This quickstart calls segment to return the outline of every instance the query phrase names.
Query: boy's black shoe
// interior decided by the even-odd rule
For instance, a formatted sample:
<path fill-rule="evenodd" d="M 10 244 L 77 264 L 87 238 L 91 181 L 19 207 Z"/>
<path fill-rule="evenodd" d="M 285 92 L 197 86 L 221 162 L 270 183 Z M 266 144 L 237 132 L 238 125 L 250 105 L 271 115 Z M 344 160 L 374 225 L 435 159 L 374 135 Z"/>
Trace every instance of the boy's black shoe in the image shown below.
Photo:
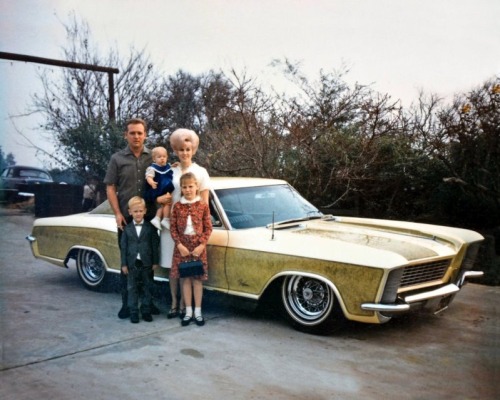
<path fill-rule="evenodd" d="M 149 313 L 153 315 L 160 315 L 160 310 L 152 303 L 149 308 L 150 310 L 150 312 Z M 142 306 L 141 307 L 141 313 L 144 313 Z"/>
<path fill-rule="evenodd" d="M 153 304 L 151 304 L 150 311 L 151 309 L 151 314 L 154 315 L 160 315 L 160 310 Z"/>
<path fill-rule="evenodd" d="M 130 319 L 131 323 L 139 323 L 139 318 L 138 314 L 134 314 L 136 313 L 130 315 Z"/>
<path fill-rule="evenodd" d="M 122 306 L 118 314 L 118 317 L 121 319 L 125 319 L 129 317 L 130 315 L 130 310 L 128 306 Z"/>
<path fill-rule="evenodd" d="M 149 313 L 144 313 L 142 316 L 143 320 L 147 322 L 152 322 L 153 320 L 152 315 Z"/>

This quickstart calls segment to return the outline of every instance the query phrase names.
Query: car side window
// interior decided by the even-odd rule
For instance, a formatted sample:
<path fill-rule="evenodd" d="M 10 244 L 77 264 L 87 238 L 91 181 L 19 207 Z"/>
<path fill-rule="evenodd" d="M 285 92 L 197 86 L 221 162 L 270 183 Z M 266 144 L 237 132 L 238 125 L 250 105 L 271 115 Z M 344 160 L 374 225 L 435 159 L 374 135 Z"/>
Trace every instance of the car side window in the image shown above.
<path fill-rule="evenodd" d="M 254 227 L 256 226 L 254 217 L 250 214 L 254 208 L 254 189 L 242 190 L 237 191 L 229 190 L 224 190 L 218 191 L 218 196 L 224 208 L 226 214 L 232 227 L 235 229 L 242 229 Z"/>
<path fill-rule="evenodd" d="M 21 177 L 37 178 L 38 177 L 41 175 L 40 172 L 33 170 L 20 170 L 19 175 Z"/>
<path fill-rule="evenodd" d="M 1 176 L 3 178 L 7 177 L 8 175 L 9 169 L 6 169 L 2 171 Z"/>
<path fill-rule="evenodd" d="M 217 211 L 212 198 L 210 198 L 209 203 L 209 205 L 211 217 L 212 226 L 215 227 L 221 227 L 222 225 L 221 219 L 218 212 Z"/>

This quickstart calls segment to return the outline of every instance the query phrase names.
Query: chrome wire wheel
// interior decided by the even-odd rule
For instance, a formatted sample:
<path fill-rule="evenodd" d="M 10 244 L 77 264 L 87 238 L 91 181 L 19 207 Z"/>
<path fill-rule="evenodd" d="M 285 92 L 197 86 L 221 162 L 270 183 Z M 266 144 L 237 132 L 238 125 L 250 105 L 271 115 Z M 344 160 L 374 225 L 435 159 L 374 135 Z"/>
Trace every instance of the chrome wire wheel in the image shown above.
<path fill-rule="evenodd" d="M 91 289 L 97 289 L 102 285 L 106 274 L 104 263 L 99 255 L 95 252 L 91 250 L 79 250 L 76 260 L 77 271 L 84 285 Z"/>
<path fill-rule="evenodd" d="M 303 330 L 319 330 L 324 328 L 331 323 L 329 320 L 334 309 L 335 299 L 332 289 L 324 282 L 314 278 L 303 276 L 294 275 L 292 276 L 287 276 L 283 282 L 282 289 L 282 299 L 284 307 L 288 315 L 296 327 Z"/>

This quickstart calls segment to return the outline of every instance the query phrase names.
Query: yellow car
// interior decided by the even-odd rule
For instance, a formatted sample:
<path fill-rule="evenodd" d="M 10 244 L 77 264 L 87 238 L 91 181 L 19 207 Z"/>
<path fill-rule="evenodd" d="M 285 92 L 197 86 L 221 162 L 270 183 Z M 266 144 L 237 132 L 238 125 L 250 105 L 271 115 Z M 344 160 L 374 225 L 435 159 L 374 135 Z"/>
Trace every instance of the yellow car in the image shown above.
<path fill-rule="evenodd" d="M 258 301 L 270 290 L 278 293 L 287 316 L 294 326 L 302 331 L 319 332 L 334 329 L 344 318 L 367 323 L 385 323 L 394 316 L 421 309 L 437 312 L 445 309 L 468 278 L 481 276 L 482 272 L 473 270 L 476 255 L 483 237 L 474 231 L 456 228 L 408 222 L 324 215 L 284 180 L 252 178 L 212 178 L 210 206 L 214 228 L 208 244 L 209 276 L 204 288 Z M 106 202 L 89 213 L 37 219 L 28 238 L 34 257 L 65 267 L 70 259 L 74 259 L 79 276 L 88 288 L 98 288 L 110 273 L 120 273 L 120 262 L 115 220 L 108 203 Z M 156 280 L 168 280 L 168 270 L 162 269 L 156 273 Z"/>

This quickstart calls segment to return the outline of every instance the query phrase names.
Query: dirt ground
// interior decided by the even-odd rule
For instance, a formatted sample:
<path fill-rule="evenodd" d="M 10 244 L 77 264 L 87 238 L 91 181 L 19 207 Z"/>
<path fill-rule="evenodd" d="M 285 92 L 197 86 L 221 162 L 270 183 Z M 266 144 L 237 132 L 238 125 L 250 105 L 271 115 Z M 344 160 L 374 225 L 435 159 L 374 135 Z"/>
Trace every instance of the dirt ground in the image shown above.
<path fill-rule="evenodd" d="M 117 292 L 91 292 L 81 285 L 74 267 L 67 270 L 33 258 L 25 238 L 30 232 L 34 217 L 30 214 L 0 208 L 1 259 L 0 264 L 0 398 L 5 400 L 42 399 L 215 399 L 219 398 L 244 399 L 491 399 L 500 399 L 500 328 L 499 324 L 500 288 L 468 283 L 447 310 L 439 315 L 413 315 L 381 325 L 350 324 L 331 336 L 307 335 L 294 330 L 272 310 L 249 311 L 230 297 L 209 292 L 205 294 L 204 310 L 207 323 L 204 327 L 181 327 L 178 320 L 167 320 L 165 312 L 168 308 L 166 285 L 159 285 L 157 303 L 164 312 L 151 323 L 132 324 L 116 317 L 121 297 Z"/>

